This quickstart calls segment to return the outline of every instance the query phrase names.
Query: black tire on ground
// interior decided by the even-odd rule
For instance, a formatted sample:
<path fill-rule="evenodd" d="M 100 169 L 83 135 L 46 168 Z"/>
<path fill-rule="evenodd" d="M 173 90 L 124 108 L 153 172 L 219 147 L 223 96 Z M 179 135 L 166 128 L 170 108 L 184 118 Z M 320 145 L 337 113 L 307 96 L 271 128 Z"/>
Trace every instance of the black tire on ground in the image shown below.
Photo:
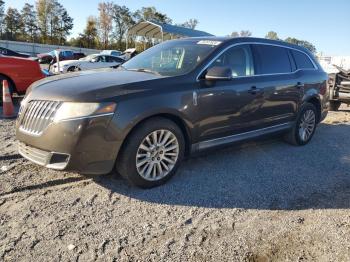
<path fill-rule="evenodd" d="M 176 171 L 183 159 L 185 150 L 185 142 L 183 134 L 180 128 L 172 121 L 168 119 L 161 117 L 154 117 L 149 119 L 142 123 L 133 130 L 124 143 L 120 153 L 116 162 L 116 169 L 118 173 L 133 185 L 143 188 L 150 188 L 158 186 L 163 184 L 171 178 L 176 172 Z M 154 131 L 157 130 L 165 130 L 169 131 L 173 133 L 177 139 L 179 147 L 178 156 L 177 160 L 174 165 L 171 171 L 164 177 L 160 179 L 155 181 L 151 181 L 147 180 L 141 176 L 137 170 L 136 163 L 136 155 L 139 147 L 146 137 Z"/>
<path fill-rule="evenodd" d="M 309 103 L 306 103 L 301 106 L 297 118 L 292 128 L 289 132 L 285 134 L 284 139 L 287 143 L 294 145 L 299 146 L 305 145 L 310 142 L 315 132 L 317 125 L 317 118 L 318 114 L 316 108 L 313 104 Z M 305 141 L 302 140 L 299 133 L 300 123 L 301 125 L 302 118 L 306 111 L 307 111 L 311 109 L 314 113 L 316 117 L 315 118 L 315 125 L 311 134 L 307 140 Z"/>
<path fill-rule="evenodd" d="M 68 68 L 67 71 L 68 72 L 75 72 L 76 71 L 76 67 L 74 66 L 72 66 Z"/>
<path fill-rule="evenodd" d="M 339 108 L 341 104 L 341 102 L 337 101 L 330 101 L 329 108 L 330 111 L 338 111 Z"/>

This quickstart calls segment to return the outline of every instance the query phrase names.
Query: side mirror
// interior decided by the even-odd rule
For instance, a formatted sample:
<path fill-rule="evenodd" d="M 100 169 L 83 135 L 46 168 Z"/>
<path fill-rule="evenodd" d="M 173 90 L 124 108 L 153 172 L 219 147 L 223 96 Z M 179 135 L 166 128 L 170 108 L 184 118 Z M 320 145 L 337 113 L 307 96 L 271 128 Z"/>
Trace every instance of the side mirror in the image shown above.
<path fill-rule="evenodd" d="M 232 71 L 229 67 L 221 66 L 214 66 L 208 70 L 205 76 L 206 81 L 207 80 L 209 80 L 220 81 L 218 80 L 224 81 L 231 80 L 232 78 Z"/>

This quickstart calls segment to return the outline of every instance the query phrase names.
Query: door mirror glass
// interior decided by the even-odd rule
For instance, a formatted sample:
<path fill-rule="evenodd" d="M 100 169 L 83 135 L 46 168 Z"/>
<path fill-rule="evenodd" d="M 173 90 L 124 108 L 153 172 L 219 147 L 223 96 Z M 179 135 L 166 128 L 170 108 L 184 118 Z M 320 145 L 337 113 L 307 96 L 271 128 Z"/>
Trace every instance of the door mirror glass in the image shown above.
<path fill-rule="evenodd" d="M 205 76 L 205 79 L 208 80 L 231 80 L 232 78 L 232 69 L 226 66 L 215 66 L 208 69 L 208 70 Z"/>

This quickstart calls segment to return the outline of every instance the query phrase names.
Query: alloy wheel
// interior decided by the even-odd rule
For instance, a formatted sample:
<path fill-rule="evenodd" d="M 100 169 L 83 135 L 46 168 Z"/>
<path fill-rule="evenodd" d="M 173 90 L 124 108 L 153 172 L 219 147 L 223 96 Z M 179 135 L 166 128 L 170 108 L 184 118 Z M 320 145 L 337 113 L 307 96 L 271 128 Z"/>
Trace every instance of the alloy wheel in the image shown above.
<path fill-rule="evenodd" d="M 136 167 L 138 172 L 140 176 L 146 180 L 151 181 L 156 181 L 161 179 L 168 175 L 174 167 L 177 161 L 179 154 L 179 144 L 178 140 L 175 135 L 171 131 L 162 129 L 154 131 L 145 137 L 139 146 L 137 151 L 136 158 Z"/>
<path fill-rule="evenodd" d="M 312 134 L 315 128 L 316 122 L 316 118 L 315 113 L 314 111 L 309 109 L 305 111 L 301 119 L 299 126 L 299 135 L 300 139 L 304 142 L 308 141 Z"/>

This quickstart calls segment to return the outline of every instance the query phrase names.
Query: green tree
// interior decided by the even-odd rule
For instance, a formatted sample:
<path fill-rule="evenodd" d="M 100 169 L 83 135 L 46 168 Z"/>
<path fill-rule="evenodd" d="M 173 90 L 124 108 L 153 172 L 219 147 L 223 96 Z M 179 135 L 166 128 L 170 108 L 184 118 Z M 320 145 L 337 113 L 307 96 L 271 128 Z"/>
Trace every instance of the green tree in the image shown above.
<path fill-rule="evenodd" d="M 47 43 L 49 31 L 49 23 L 50 13 L 52 12 L 53 6 L 53 1 L 51 0 L 37 0 L 36 4 L 37 18 L 38 27 L 40 34 L 42 44 L 43 43 Z"/>
<path fill-rule="evenodd" d="M 89 16 L 87 20 L 86 28 L 85 28 L 83 33 L 78 35 L 80 36 L 76 39 L 71 39 L 71 41 L 74 40 L 75 42 L 74 46 L 75 45 L 77 45 L 81 47 L 92 48 L 96 48 L 97 44 L 98 35 L 97 20 L 95 17 L 91 16 Z"/>
<path fill-rule="evenodd" d="M 10 6 L 7 10 L 7 12 L 4 20 L 5 24 L 5 26 L 6 38 L 9 40 L 17 40 L 20 34 L 20 30 L 22 26 L 21 20 L 21 16 L 19 12 L 16 8 L 12 8 Z"/>
<path fill-rule="evenodd" d="M 170 24 L 172 23 L 172 19 L 170 19 L 167 15 L 160 12 L 154 7 L 142 7 L 141 9 L 136 11 L 135 14 L 136 19 L 139 21 L 154 21 L 162 23 L 166 23 Z"/>
<path fill-rule="evenodd" d="M 25 4 L 21 11 L 22 28 L 21 32 L 23 40 L 30 41 L 34 42 L 36 38 L 38 29 L 36 13 L 33 5 L 26 3 Z"/>
<path fill-rule="evenodd" d="M 199 22 L 197 19 L 189 19 L 189 20 L 179 25 L 181 26 L 192 29 L 195 29 Z"/>
<path fill-rule="evenodd" d="M 277 33 L 273 31 L 269 31 L 266 35 L 265 38 L 273 40 L 280 40 Z"/>
<path fill-rule="evenodd" d="M 70 32 L 73 27 L 73 19 L 69 15 L 66 9 L 56 0 L 37 0 L 36 4 L 38 25 L 39 30 L 41 37 L 42 43 L 61 44 L 65 43 L 66 39 Z"/>
<path fill-rule="evenodd" d="M 99 17 L 98 21 L 99 27 L 99 32 L 103 48 L 105 49 L 108 47 L 113 26 L 112 20 L 113 16 L 113 3 L 111 2 L 102 2 L 98 4 Z"/>
<path fill-rule="evenodd" d="M 116 29 L 115 32 L 115 37 L 117 38 L 118 44 L 118 49 L 122 51 L 125 47 L 123 43 L 123 41 L 126 37 L 126 33 L 129 27 L 130 27 L 135 24 L 134 18 L 132 14 L 129 9 L 125 6 L 120 6 L 116 4 L 113 7 L 113 20 L 115 24 Z"/>
<path fill-rule="evenodd" d="M 61 6 L 59 9 L 60 11 L 60 15 L 58 20 L 58 24 L 57 33 L 59 44 L 64 44 L 73 27 L 73 18 L 69 16 L 69 15 L 66 9 Z"/>
<path fill-rule="evenodd" d="M 5 17 L 5 2 L 2 0 L 0 0 L 0 38 L 4 37 L 3 36 L 3 34 L 5 30 L 5 25 L 4 21 Z"/>
<path fill-rule="evenodd" d="M 234 37 L 247 37 L 252 36 L 252 33 L 248 30 L 242 30 L 239 32 L 235 31 L 231 33 L 231 35 L 229 36 Z"/>
<path fill-rule="evenodd" d="M 289 37 L 285 39 L 286 42 L 294 44 L 301 46 L 302 46 L 307 49 L 314 54 L 315 54 L 317 50 L 315 46 L 311 43 L 307 41 L 303 40 L 301 40 L 294 38 Z"/>

